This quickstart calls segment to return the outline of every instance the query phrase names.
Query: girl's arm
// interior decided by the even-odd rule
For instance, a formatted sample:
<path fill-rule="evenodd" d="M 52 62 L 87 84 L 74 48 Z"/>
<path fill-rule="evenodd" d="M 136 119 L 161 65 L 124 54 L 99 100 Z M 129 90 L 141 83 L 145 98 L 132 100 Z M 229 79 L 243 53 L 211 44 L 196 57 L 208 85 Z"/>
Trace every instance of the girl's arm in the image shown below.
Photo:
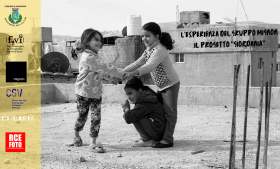
<path fill-rule="evenodd" d="M 144 52 L 141 57 L 139 57 L 136 61 L 125 67 L 122 71 L 125 72 L 130 72 L 135 70 L 144 64 L 145 64 L 145 57 Z"/>
<path fill-rule="evenodd" d="M 166 56 L 164 54 L 162 50 L 155 50 L 151 55 L 149 59 L 146 64 L 137 69 L 139 73 L 139 75 L 147 74 L 148 73 L 152 71 L 163 61 Z"/>
<path fill-rule="evenodd" d="M 94 57 L 93 55 L 86 58 L 86 62 L 88 65 L 90 70 L 93 70 L 97 72 L 102 74 L 103 78 L 104 78 L 111 81 L 113 77 L 122 78 L 124 74 L 121 69 L 117 68 L 112 65 L 103 62 L 98 58 Z"/>
<path fill-rule="evenodd" d="M 123 116 L 125 120 L 127 123 L 128 124 L 133 123 L 148 115 L 153 111 L 154 111 L 154 110 L 156 106 L 153 105 L 155 104 L 151 104 L 147 103 L 148 104 L 136 104 L 134 108 L 132 109 L 125 109 L 124 114 Z"/>

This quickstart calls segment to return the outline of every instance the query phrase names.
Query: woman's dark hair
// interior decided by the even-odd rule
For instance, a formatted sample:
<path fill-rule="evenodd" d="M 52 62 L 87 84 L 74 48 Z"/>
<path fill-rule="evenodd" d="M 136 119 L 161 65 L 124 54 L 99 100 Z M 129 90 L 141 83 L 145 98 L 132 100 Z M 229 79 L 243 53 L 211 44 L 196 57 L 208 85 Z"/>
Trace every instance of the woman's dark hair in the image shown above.
<path fill-rule="evenodd" d="M 142 28 L 144 30 L 152 32 L 155 36 L 158 35 L 159 35 L 159 39 L 161 44 L 167 48 L 169 50 L 173 49 L 174 39 L 173 41 L 169 33 L 165 32 L 161 32 L 160 26 L 157 23 L 153 22 L 148 22 L 150 23 L 146 23 Z"/>
<path fill-rule="evenodd" d="M 133 89 L 137 91 L 140 89 L 145 90 L 147 90 L 151 92 L 157 96 L 158 100 L 162 105 L 163 103 L 162 95 L 159 93 L 157 93 L 149 87 L 148 86 L 144 86 L 144 85 L 141 80 L 142 79 L 140 79 L 136 77 L 131 78 L 133 79 L 128 80 L 124 87 L 124 89 L 129 88 Z"/>
<path fill-rule="evenodd" d="M 91 29 L 86 29 L 83 33 L 81 37 L 81 49 L 82 53 L 86 48 L 87 50 L 88 45 L 87 45 L 90 40 L 97 34 L 99 34 L 101 38 L 101 42 L 103 47 L 103 38 L 102 34 L 98 31 L 90 28 Z"/>

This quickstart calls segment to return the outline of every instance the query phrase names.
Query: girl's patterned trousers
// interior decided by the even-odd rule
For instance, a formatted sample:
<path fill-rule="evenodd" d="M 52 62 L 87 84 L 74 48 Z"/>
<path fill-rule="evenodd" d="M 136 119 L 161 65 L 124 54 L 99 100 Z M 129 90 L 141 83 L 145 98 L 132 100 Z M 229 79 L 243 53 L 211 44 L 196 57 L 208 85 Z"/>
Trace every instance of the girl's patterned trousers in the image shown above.
<path fill-rule="evenodd" d="M 98 99 L 94 98 L 87 98 L 77 95 L 77 108 L 79 113 L 76 120 L 74 130 L 77 131 L 82 131 L 84 126 L 86 122 L 88 117 L 88 114 L 90 111 L 91 119 L 90 133 L 89 136 L 92 137 L 98 137 L 99 129 L 100 129 L 101 115 L 101 106 L 102 98 Z"/>

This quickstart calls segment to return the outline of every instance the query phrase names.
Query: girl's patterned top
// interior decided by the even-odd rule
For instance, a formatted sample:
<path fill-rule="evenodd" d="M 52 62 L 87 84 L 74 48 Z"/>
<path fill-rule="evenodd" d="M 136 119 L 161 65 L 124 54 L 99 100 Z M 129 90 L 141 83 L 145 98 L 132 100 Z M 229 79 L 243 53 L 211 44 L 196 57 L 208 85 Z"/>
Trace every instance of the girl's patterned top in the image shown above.
<path fill-rule="evenodd" d="M 102 95 L 102 79 L 112 81 L 114 76 L 119 78 L 123 77 L 124 73 L 119 69 L 109 64 L 103 63 L 100 57 L 95 53 L 90 50 L 86 49 L 85 50 L 82 54 L 79 65 L 79 74 L 77 78 L 77 80 L 75 84 L 75 93 L 78 95 L 89 98 L 100 98 Z"/>
<path fill-rule="evenodd" d="M 129 72 L 133 71 L 137 69 L 140 75 L 146 74 L 150 72 L 152 78 L 155 84 L 159 89 L 159 91 L 161 91 L 169 87 L 170 87 L 179 82 L 179 76 L 175 69 L 171 60 L 169 56 L 168 50 L 160 43 L 150 50 L 145 50 L 141 57 L 134 62 L 123 69 L 123 72 Z"/>

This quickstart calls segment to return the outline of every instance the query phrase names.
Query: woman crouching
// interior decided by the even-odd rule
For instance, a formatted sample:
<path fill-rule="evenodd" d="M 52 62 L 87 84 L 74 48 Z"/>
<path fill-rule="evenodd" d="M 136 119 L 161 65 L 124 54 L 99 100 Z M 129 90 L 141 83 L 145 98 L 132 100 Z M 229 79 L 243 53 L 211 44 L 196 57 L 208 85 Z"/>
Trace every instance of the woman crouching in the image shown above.
<path fill-rule="evenodd" d="M 151 89 L 147 86 L 144 86 L 142 82 L 139 78 L 134 77 L 127 82 L 124 88 L 126 94 L 131 102 L 135 104 L 134 108 L 130 110 L 130 105 L 127 99 L 122 105 L 124 113 L 123 118 L 124 116 L 125 121 L 129 124 L 133 123 L 136 129 L 140 135 L 142 142 L 134 143 L 133 147 L 152 147 L 153 144 L 162 139 L 164 133 L 166 122 L 165 113 L 164 108 L 162 104 L 162 98 L 158 95 Z"/>

